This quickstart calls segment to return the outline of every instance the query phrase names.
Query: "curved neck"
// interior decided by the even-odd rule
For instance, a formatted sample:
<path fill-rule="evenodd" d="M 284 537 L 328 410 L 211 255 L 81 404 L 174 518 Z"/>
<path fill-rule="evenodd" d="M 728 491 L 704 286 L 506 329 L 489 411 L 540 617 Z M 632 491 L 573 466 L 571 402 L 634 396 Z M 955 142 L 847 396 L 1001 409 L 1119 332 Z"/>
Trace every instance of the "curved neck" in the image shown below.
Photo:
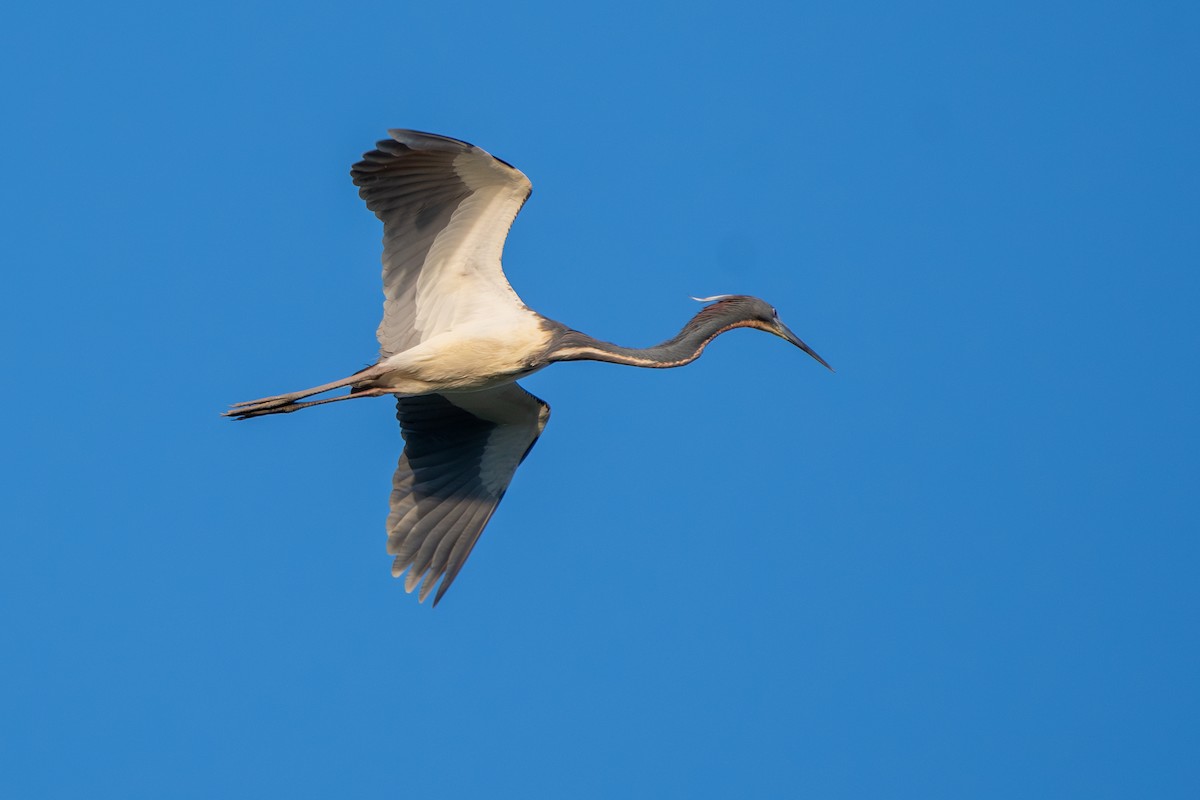
<path fill-rule="evenodd" d="M 737 320 L 721 319 L 704 309 L 689 321 L 675 337 L 656 346 L 645 348 L 628 348 L 599 340 L 572 329 L 565 329 L 552 345 L 547 355 L 548 361 L 592 360 L 651 368 L 670 368 L 686 365 L 698 358 L 708 344 L 720 334 L 738 327 L 763 327 L 755 320 Z"/>

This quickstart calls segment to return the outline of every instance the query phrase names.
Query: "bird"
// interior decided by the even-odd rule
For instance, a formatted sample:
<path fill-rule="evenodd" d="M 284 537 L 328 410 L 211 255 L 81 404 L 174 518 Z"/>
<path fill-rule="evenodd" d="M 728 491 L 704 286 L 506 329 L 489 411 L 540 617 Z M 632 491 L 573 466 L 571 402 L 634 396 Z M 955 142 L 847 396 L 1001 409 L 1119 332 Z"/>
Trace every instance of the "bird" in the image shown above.
<path fill-rule="evenodd" d="M 784 339 L 832 371 L 828 363 L 781 322 L 773 306 L 747 294 L 692 298 L 707 303 L 675 336 L 651 348 L 627 348 L 594 338 L 528 309 L 509 284 L 500 261 L 510 227 L 533 189 L 528 177 L 512 165 L 465 141 L 408 129 L 394 129 L 351 167 L 350 176 L 366 206 L 383 222 L 383 316 L 377 330 L 380 353 L 375 363 L 342 379 L 302 390 L 234 404 L 224 415 L 239 420 L 286 413 L 337 401 L 393 395 L 404 445 L 393 479 L 387 521 L 387 552 L 393 556 L 392 573 L 423 603 L 436 584 L 435 607 L 458 575 L 520 466 L 545 428 L 551 408 L 524 389 L 516 382 L 556 362 L 595 361 L 650 368 L 672 368 L 692 363 L 715 337 L 737 328 L 754 328 Z M 347 392 L 309 400 L 343 388 Z"/>

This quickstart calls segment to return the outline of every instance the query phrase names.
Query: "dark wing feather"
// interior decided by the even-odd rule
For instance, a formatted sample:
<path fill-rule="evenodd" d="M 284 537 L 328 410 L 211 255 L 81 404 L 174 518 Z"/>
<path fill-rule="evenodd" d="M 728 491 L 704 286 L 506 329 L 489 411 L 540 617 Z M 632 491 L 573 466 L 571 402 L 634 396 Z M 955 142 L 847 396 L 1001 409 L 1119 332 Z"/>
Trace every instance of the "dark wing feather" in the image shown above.
<path fill-rule="evenodd" d="M 503 496 L 517 468 L 537 440 L 549 416 L 549 406 L 514 383 L 483 391 L 457 394 L 439 394 L 398 398 L 397 415 L 406 444 L 393 479 L 388 522 L 388 552 L 394 555 L 393 576 L 408 572 L 404 587 L 410 592 L 420 583 L 419 600 L 423 602 L 440 578 L 441 584 L 434 599 L 435 606 L 456 577 Z"/>

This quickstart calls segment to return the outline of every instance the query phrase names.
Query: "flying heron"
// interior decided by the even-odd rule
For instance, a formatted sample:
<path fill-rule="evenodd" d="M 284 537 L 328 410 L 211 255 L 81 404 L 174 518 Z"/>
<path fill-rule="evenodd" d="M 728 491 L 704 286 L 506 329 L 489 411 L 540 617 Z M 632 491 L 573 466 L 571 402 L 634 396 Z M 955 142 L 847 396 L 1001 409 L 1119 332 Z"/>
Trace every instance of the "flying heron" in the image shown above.
<path fill-rule="evenodd" d="M 679 367 L 694 361 L 717 335 L 744 326 L 772 333 L 799 348 L 828 368 L 828 364 L 780 321 L 774 308 L 758 298 L 733 294 L 698 299 L 709 303 L 671 339 L 650 348 L 627 348 L 596 339 L 543 316 L 525 306 L 509 284 L 501 267 L 501 252 L 509 228 L 531 192 L 531 181 L 513 166 L 464 141 L 410 130 L 394 130 L 350 170 L 365 205 L 383 222 L 384 315 L 377 331 L 381 354 L 375 364 L 345 378 L 308 389 L 236 404 L 225 415 L 241 419 L 291 412 L 327 402 L 395 394 L 398 418 L 405 443 L 393 480 L 387 529 L 393 577 L 406 573 L 405 591 L 421 586 L 418 597 L 423 602 L 440 579 L 435 606 L 457 576 L 515 474 L 548 421 L 550 407 L 515 382 L 555 362 L 589 360 L 655 368 Z M 303 402 L 305 398 L 348 387 L 349 393 Z"/>

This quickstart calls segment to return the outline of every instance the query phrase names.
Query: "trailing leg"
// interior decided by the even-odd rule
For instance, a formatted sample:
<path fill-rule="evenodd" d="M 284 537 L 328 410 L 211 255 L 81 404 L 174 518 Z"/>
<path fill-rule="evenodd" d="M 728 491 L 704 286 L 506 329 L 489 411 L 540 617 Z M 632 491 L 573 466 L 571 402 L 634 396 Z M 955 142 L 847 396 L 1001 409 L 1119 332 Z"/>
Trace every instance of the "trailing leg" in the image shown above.
<path fill-rule="evenodd" d="M 297 403 L 296 400 L 371 380 L 384 372 L 376 365 L 361 370 L 346 378 L 340 380 L 303 390 L 234 404 L 222 415 L 243 419 L 275 413 L 288 413 L 300 408 L 341 399 L 364 396 L 376 396 L 380 393 L 372 390 L 360 391 L 340 397 L 306 403 Z"/>
<path fill-rule="evenodd" d="M 357 391 L 344 395 L 312 401 L 299 403 L 291 401 L 278 405 L 270 405 L 260 408 L 248 406 L 244 408 L 234 408 L 224 414 L 224 416 L 231 416 L 238 420 L 273 414 L 290 413 L 308 407 L 340 401 L 365 397 L 375 397 L 389 394 L 388 390 L 376 388 Z"/>

